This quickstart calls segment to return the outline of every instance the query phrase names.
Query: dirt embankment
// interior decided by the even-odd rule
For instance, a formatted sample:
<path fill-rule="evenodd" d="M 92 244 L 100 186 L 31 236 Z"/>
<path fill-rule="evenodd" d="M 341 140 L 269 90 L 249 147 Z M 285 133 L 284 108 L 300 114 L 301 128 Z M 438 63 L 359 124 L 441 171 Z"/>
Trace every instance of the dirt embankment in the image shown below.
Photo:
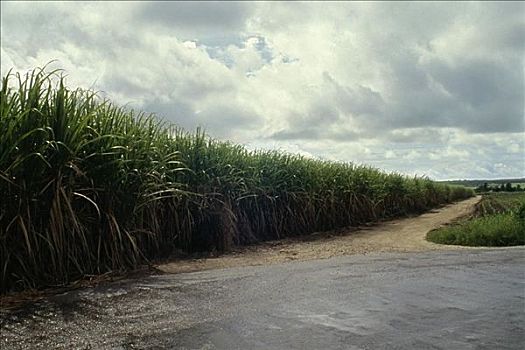
<path fill-rule="evenodd" d="M 191 260 L 178 260 L 156 266 L 160 270 L 166 273 L 178 273 L 202 270 L 242 266 L 249 266 L 279 263 L 294 260 L 303 260 L 320 259 L 343 255 L 393 251 L 401 252 L 446 249 L 461 249 L 461 247 L 440 245 L 429 242 L 425 239 L 427 232 L 465 216 L 472 212 L 474 204 L 482 198 L 478 196 L 431 211 L 419 216 L 393 220 L 370 226 L 319 233 L 296 239 L 290 239 L 268 242 L 255 246 L 239 248 L 228 254 L 213 258 L 203 258 Z"/>

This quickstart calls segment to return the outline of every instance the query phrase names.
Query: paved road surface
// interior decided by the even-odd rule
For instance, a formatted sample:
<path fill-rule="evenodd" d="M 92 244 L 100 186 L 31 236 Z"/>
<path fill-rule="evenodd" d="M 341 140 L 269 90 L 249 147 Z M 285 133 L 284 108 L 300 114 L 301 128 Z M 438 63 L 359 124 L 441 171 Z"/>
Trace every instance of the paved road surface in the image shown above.
<path fill-rule="evenodd" d="M 124 281 L 56 296 L 22 313 L 2 316 L 0 349 L 165 349 L 492 349 L 525 349 L 525 248 L 508 249 L 437 251 L 411 253 L 378 253 L 266 266 L 234 268 L 173 275 L 156 275 L 133 281 Z"/>

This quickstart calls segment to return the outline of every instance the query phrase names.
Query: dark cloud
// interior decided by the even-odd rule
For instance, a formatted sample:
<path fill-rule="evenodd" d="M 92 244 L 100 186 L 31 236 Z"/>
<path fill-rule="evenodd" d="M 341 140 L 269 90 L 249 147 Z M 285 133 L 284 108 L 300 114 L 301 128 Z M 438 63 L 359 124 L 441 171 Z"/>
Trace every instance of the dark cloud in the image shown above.
<path fill-rule="evenodd" d="M 518 88 L 521 80 L 515 78 L 518 72 L 513 72 L 504 66 L 481 60 L 471 60 L 464 62 L 456 62 L 453 66 L 444 62 L 436 62 L 428 66 L 428 71 L 436 81 L 442 85 L 446 90 L 460 101 L 469 105 L 474 109 L 485 106 L 494 100 L 500 98 L 501 94 L 506 92 L 505 88 Z"/>
<path fill-rule="evenodd" d="M 456 63 L 455 67 L 440 62 L 429 67 L 429 72 L 449 93 L 455 97 L 458 108 L 452 112 L 456 112 L 453 120 L 455 125 L 449 126 L 458 126 L 472 132 L 493 132 L 522 131 L 524 127 L 523 122 L 524 100 L 524 89 L 523 70 L 518 61 L 507 60 L 503 63 L 484 60 L 468 60 Z"/>
<path fill-rule="evenodd" d="M 279 131 L 272 134 L 270 138 L 278 141 L 299 140 L 315 140 L 321 138 L 321 133 L 319 129 L 315 128 L 303 128 L 295 131 L 288 129 Z"/>
<path fill-rule="evenodd" d="M 338 108 L 343 114 L 357 116 L 365 116 L 378 114 L 382 114 L 385 104 L 380 94 L 368 87 L 363 86 L 359 84 L 353 88 L 349 86 L 344 86 L 337 82 L 328 72 L 324 72 L 323 75 L 324 80 L 333 90 L 333 96 L 331 96 L 330 102 Z"/>
<path fill-rule="evenodd" d="M 264 125 L 264 121 L 262 117 L 256 114 L 250 107 L 226 103 L 215 105 L 202 111 L 195 115 L 191 125 L 204 127 L 212 136 L 225 139 L 230 139 L 235 135 L 240 139 L 247 140 L 242 134 L 249 130 L 256 130 L 260 128 Z"/>
<path fill-rule="evenodd" d="M 305 140 L 310 140 L 314 141 L 319 140 L 327 140 L 343 142 L 356 141 L 362 137 L 363 135 L 350 131 L 342 129 L 328 130 L 320 130 L 319 128 L 311 127 L 304 127 L 304 128 L 297 130 L 292 131 L 287 129 L 272 134 L 269 138 L 278 141 Z"/>
<path fill-rule="evenodd" d="M 495 62 L 489 59 L 464 59 L 451 64 L 440 60 L 435 60 L 426 66 L 414 69 L 423 69 L 427 77 L 425 83 L 418 84 L 418 88 L 413 88 L 403 79 L 396 91 L 396 100 L 390 109 L 392 112 L 391 117 L 375 115 L 374 119 L 377 124 L 386 121 L 391 128 L 420 127 L 428 126 L 437 127 L 456 127 L 471 132 L 515 132 L 524 130 L 523 116 L 524 106 L 524 80 L 521 72 L 522 66 L 518 61 L 510 59 L 503 62 Z M 431 88 L 430 80 L 439 85 L 440 89 Z M 406 69 L 398 73 L 404 74 Z"/>
<path fill-rule="evenodd" d="M 160 2 L 148 2 L 143 5 L 138 13 L 138 19 L 147 24 L 156 24 L 161 23 L 165 26 L 175 29 L 184 36 L 193 35 L 212 37 L 219 37 L 233 33 L 237 33 L 243 31 L 246 20 L 252 11 L 253 6 L 245 2 L 187 1 L 164 1 Z"/>
<path fill-rule="evenodd" d="M 263 119 L 248 107 L 242 107 L 232 104 L 215 105 L 211 108 L 203 110 L 196 110 L 191 101 L 186 101 L 179 99 L 174 99 L 168 101 L 156 98 L 145 102 L 141 109 L 146 112 L 155 114 L 159 118 L 182 128 L 188 131 L 194 131 L 197 127 L 201 127 L 214 137 L 225 139 L 231 138 L 235 134 L 241 134 L 245 130 L 255 128 L 259 128 L 263 126 Z"/>
<path fill-rule="evenodd" d="M 155 114 L 158 118 L 162 120 L 183 128 L 189 131 L 193 130 L 198 126 L 195 122 L 194 110 L 189 103 L 180 100 L 166 102 L 156 98 L 153 98 L 152 100 L 145 102 L 141 109 L 145 112 Z"/>
<path fill-rule="evenodd" d="M 304 140 L 327 139 L 332 139 L 336 137 L 331 130 L 333 126 L 338 124 L 341 119 L 341 115 L 337 108 L 330 102 L 317 101 L 311 105 L 308 111 L 303 114 L 295 113 L 287 117 L 288 127 L 285 129 L 274 133 L 268 138 L 281 141 L 286 140 Z"/>
<path fill-rule="evenodd" d="M 353 87 L 342 85 L 329 72 L 323 72 L 323 82 L 316 98 L 309 102 L 309 106 L 305 113 L 294 113 L 288 117 L 288 128 L 274 133 L 269 137 L 275 140 L 328 140 L 345 142 L 350 141 L 355 141 L 361 138 L 369 138 L 371 134 L 367 128 L 363 128 L 358 132 L 349 129 L 347 124 L 350 120 L 364 125 L 370 123 L 371 119 L 381 120 L 386 106 L 380 94 L 368 87 L 360 85 Z M 374 129 L 372 133 L 376 137 L 380 131 Z"/>

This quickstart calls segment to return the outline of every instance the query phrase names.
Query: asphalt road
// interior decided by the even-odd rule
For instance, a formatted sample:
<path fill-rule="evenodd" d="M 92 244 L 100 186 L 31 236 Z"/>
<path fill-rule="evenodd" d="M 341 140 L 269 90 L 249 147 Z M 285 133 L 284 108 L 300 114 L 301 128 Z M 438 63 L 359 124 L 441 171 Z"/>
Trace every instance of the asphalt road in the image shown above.
<path fill-rule="evenodd" d="M 131 281 L 123 281 L 55 296 L 21 312 L 2 315 L 0 349 L 165 349 L 492 349 L 525 349 L 525 248 L 520 248 L 482 250 L 436 251 L 417 253 L 378 253 L 266 266 L 234 268 L 173 275 L 157 275 Z"/>

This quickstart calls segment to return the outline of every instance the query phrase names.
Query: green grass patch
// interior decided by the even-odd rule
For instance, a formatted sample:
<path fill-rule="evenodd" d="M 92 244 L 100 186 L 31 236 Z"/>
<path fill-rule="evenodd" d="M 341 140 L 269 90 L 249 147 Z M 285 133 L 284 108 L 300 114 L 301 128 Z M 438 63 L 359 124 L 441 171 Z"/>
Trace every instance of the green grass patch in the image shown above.
<path fill-rule="evenodd" d="M 445 227 L 429 232 L 427 236 L 428 240 L 435 243 L 444 244 L 470 246 L 504 246 L 525 245 L 525 222 L 512 213 L 499 214 L 472 219 L 458 224 Z"/>
<path fill-rule="evenodd" d="M 525 245 L 525 193 L 498 193 L 484 195 L 481 201 L 477 203 L 472 217 L 455 224 L 432 231 L 427 234 L 427 240 L 435 243 L 455 245 L 474 246 L 504 246 Z"/>

